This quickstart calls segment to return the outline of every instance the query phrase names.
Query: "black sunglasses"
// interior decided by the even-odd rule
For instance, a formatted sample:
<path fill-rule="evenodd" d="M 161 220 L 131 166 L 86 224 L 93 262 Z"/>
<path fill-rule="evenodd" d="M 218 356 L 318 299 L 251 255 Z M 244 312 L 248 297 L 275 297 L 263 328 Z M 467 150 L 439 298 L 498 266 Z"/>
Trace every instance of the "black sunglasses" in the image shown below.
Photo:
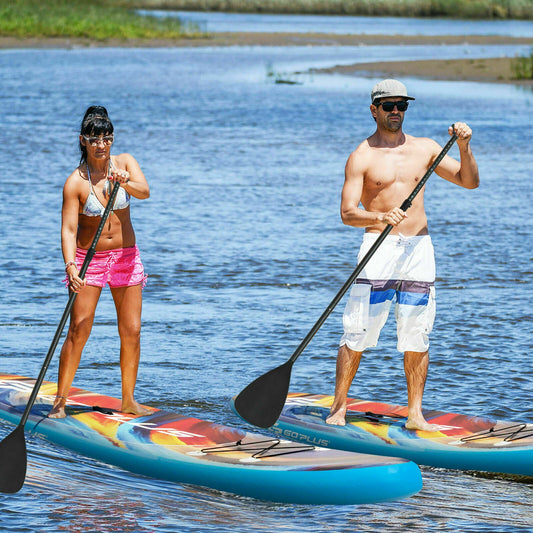
<path fill-rule="evenodd" d="M 401 112 L 405 112 L 407 110 L 409 103 L 406 101 L 388 101 L 386 102 L 378 102 L 374 104 L 377 108 L 381 105 L 383 109 L 385 112 L 389 112 L 393 111 L 395 107 Z"/>

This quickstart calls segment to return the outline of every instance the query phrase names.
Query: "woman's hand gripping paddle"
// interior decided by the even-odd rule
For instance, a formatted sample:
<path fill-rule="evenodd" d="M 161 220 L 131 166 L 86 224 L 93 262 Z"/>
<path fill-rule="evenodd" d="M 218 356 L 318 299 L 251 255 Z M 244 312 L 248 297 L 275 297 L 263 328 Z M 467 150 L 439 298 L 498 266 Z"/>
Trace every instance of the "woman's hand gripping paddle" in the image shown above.
<path fill-rule="evenodd" d="M 383 231 L 327 308 L 287 362 L 280 366 L 271 370 L 258 378 L 242 390 L 234 399 L 234 407 L 239 416 L 253 425 L 264 428 L 272 426 L 280 416 L 287 397 L 290 381 L 290 377 L 293 364 L 303 351 L 356 279 L 393 227 L 390 223 Z M 414 199 L 456 140 L 455 131 L 448 142 L 407 199 L 401 204 L 401 208 L 404 212 L 410 207 Z"/>
<path fill-rule="evenodd" d="M 44 362 L 18 426 L 6 437 L 0 443 L 0 492 L 7 493 L 16 493 L 22 488 L 26 475 L 27 457 L 24 428 L 39 391 L 69 315 L 77 294 L 71 291 L 67 304 Z M 88 251 L 78 276 L 83 279 L 85 275 L 90 262 L 95 254 L 97 244 L 116 198 L 120 184 L 116 181 L 91 245 Z"/>

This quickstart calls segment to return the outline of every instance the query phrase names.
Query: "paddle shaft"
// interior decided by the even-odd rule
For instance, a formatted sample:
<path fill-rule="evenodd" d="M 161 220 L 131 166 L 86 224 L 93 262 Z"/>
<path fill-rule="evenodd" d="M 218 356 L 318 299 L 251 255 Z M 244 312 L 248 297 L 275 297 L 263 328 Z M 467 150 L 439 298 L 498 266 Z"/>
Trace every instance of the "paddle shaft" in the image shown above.
<path fill-rule="evenodd" d="M 64 328 L 77 295 L 76 293 L 71 290 L 68 301 L 55 334 L 27 404 L 18 426 L 23 427 L 27 421 L 30 411 L 34 404 L 48 368 Z M 106 221 L 111 211 L 120 187 L 120 183 L 116 182 L 102 216 L 94 238 L 85 258 L 79 273 L 79 277 L 83 279 L 90 263 L 95 253 L 97 244 L 103 230 Z"/>
<path fill-rule="evenodd" d="M 294 363 L 335 308 L 346 292 L 360 274 L 368 262 L 394 227 L 389 223 L 367 253 L 358 264 L 356 268 L 318 320 L 313 327 L 302 341 L 290 358 L 288 362 Z M 423 187 L 435 169 L 440 163 L 458 137 L 454 132 L 451 137 L 438 156 L 409 196 L 401 205 L 401 209 L 405 211 L 411 206 L 414 199 Z"/>

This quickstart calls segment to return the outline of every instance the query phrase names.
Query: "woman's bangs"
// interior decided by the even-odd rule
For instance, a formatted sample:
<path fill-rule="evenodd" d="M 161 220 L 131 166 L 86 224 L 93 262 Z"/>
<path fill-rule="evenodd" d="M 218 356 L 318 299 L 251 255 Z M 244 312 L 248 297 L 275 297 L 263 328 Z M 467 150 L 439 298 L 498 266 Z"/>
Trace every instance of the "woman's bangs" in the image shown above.
<path fill-rule="evenodd" d="M 108 118 L 100 117 L 95 117 L 91 120 L 87 121 L 84 125 L 82 133 L 83 135 L 94 136 L 107 135 L 112 134 L 114 130 L 113 126 L 111 122 Z"/>

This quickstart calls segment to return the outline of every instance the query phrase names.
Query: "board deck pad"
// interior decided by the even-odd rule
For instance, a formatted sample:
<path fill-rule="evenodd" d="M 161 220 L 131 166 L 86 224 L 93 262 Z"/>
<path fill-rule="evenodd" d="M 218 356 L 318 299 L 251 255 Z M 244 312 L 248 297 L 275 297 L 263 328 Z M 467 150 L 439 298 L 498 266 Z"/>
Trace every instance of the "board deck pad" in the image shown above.
<path fill-rule="evenodd" d="M 285 406 L 279 419 L 272 429 L 281 437 L 332 448 L 350 451 L 408 458 L 418 464 L 455 469 L 483 471 L 533 476 L 533 424 L 498 420 L 487 418 L 437 411 L 423 410 L 424 416 L 428 422 L 439 426 L 439 431 L 431 432 L 405 429 L 408 407 L 358 399 L 348 399 L 347 405 L 346 426 L 335 426 L 324 423 L 333 402 L 333 396 L 299 393 L 289 393 Z"/>
<path fill-rule="evenodd" d="M 69 392 L 66 409 L 68 417 L 60 419 L 46 418 L 56 394 L 57 384 L 44 381 L 25 427 L 27 431 L 76 452 L 135 473 L 159 479 L 208 487 L 245 496 L 272 501 L 311 504 L 347 504 L 372 503 L 403 498 L 418 492 L 422 486 L 421 474 L 417 465 L 408 460 L 338 451 L 254 433 L 154 408 L 151 415 L 135 416 L 119 412 L 121 400 L 75 388 Z M 30 378 L 0 374 L 0 417 L 17 425 L 36 381 Z"/>

